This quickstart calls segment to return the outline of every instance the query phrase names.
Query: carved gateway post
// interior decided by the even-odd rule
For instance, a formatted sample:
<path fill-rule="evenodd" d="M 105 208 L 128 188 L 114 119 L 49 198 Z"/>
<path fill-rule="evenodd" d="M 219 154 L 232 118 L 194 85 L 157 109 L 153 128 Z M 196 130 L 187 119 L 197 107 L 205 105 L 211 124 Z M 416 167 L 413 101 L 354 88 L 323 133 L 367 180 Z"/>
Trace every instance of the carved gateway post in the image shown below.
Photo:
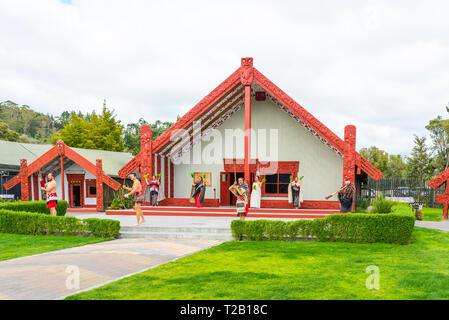
<path fill-rule="evenodd" d="M 344 134 L 345 148 L 343 158 L 343 183 L 345 178 L 351 179 L 351 182 L 355 184 L 355 176 L 356 154 L 356 127 L 352 125 L 345 126 L 345 136 Z"/>
<path fill-rule="evenodd" d="M 103 201 L 104 197 L 103 188 L 103 182 L 102 175 L 103 177 L 102 160 L 97 158 L 96 163 L 96 191 L 97 195 L 96 204 L 96 208 L 97 212 L 103 212 L 104 208 Z"/>
<path fill-rule="evenodd" d="M 27 160 L 25 159 L 21 159 L 20 162 L 20 173 L 21 193 L 21 200 L 24 201 L 28 201 L 29 199 L 29 195 L 28 176 L 28 171 Z"/>
<path fill-rule="evenodd" d="M 146 182 L 144 178 L 144 175 L 148 174 L 148 177 L 152 175 L 154 171 L 153 165 L 152 142 L 152 133 L 151 126 L 147 125 L 141 127 L 141 152 L 140 150 L 141 158 L 140 156 L 141 161 L 140 165 L 141 169 L 141 176 L 142 190 L 145 190 L 146 186 Z"/>

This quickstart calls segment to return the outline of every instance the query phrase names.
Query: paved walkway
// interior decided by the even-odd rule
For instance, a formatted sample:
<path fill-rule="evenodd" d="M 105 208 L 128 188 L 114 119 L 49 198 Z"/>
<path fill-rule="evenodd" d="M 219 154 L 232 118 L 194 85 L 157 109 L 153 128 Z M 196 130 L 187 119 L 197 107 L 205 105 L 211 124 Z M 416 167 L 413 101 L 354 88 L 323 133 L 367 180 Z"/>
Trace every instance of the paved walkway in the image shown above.
<path fill-rule="evenodd" d="M 445 231 L 449 231 L 449 220 L 445 220 L 445 221 L 436 222 L 432 221 L 417 221 L 415 222 L 415 226 L 428 228 L 441 230 Z"/>
<path fill-rule="evenodd" d="M 113 281 L 125 276 L 140 272 L 170 261 L 219 244 L 222 241 L 212 240 L 182 239 L 173 240 L 161 239 L 121 239 L 111 241 L 62 250 L 26 257 L 19 258 L 0 262 L 0 299 L 57 299 L 77 292 Z M 79 269 L 79 288 L 67 288 L 67 284 L 72 285 L 77 283 L 73 279 Z"/>

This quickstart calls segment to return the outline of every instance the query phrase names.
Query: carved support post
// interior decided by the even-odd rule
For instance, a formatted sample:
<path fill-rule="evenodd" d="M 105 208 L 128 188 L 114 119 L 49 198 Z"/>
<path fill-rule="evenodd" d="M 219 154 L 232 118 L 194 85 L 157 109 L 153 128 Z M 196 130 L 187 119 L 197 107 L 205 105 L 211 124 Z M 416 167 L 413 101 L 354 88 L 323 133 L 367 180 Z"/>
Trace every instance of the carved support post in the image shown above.
<path fill-rule="evenodd" d="M 28 201 L 29 199 L 29 195 L 28 176 L 28 171 L 27 160 L 25 159 L 21 159 L 20 162 L 20 170 L 21 190 L 21 200 L 24 201 Z"/>
<path fill-rule="evenodd" d="M 33 176 L 33 197 L 35 201 L 38 201 L 39 199 L 39 194 L 40 194 L 39 190 L 40 186 L 39 188 L 38 176 L 37 173 L 34 173 Z"/>
<path fill-rule="evenodd" d="M 97 158 L 96 163 L 96 191 L 97 195 L 96 200 L 96 208 L 97 212 L 102 212 L 104 211 L 104 207 L 103 202 L 104 202 L 103 191 L 103 184 L 102 175 L 103 177 L 102 160 Z"/>
<path fill-rule="evenodd" d="M 446 201 L 443 206 L 443 215 L 444 219 L 448 219 L 448 202 Z M 445 194 L 449 196 L 449 180 L 447 180 L 446 183 L 445 190 Z"/>
<path fill-rule="evenodd" d="M 141 148 L 140 152 L 141 156 L 141 161 L 140 165 L 141 169 L 141 176 L 142 190 L 144 191 L 146 187 L 146 182 L 143 175 L 148 175 L 151 180 L 151 175 L 154 175 L 153 164 L 152 166 L 153 161 L 152 146 L 152 137 L 151 126 L 147 125 L 141 127 Z"/>
<path fill-rule="evenodd" d="M 169 163 L 168 158 L 166 155 L 164 158 L 164 194 L 165 198 L 168 198 L 169 192 L 169 185 L 168 187 L 169 181 L 168 177 L 169 175 L 169 167 L 168 169 Z"/>
<path fill-rule="evenodd" d="M 344 138 L 345 142 L 345 148 L 343 158 L 343 183 L 346 178 L 349 178 L 354 185 L 355 185 L 356 148 L 356 127 L 352 125 L 345 126 L 345 134 Z M 353 208 L 354 210 L 354 206 L 355 199 L 354 197 Z M 356 193 L 357 195 L 357 190 Z"/>
<path fill-rule="evenodd" d="M 241 72 L 240 74 L 241 82 L 245 87 L 245 119 L 244 154 L 244 179 L 249 186 L 251 183 L 250 169 L 251 147 L 251 86 L 253 81 L 254 75 L 253 62 L 253 58 L 241 58 Z M 249 187 L 248 198 L 248 202 L 250 197 L 249 192 L 250 194 L 251 187 Z"/>
<path fill-rule="evenodd" d="M 62 200 L 65 200 L 65 189 L 64 174 L 64 170 L 63 159 L 65 152 L 65 145 L 63 141 L 64 140 L 58 139 L 56 143 L 57 151 L 58 149 L 58 154 L 60 157 L 61 177 L 61 184 L 62 196 Z"/>

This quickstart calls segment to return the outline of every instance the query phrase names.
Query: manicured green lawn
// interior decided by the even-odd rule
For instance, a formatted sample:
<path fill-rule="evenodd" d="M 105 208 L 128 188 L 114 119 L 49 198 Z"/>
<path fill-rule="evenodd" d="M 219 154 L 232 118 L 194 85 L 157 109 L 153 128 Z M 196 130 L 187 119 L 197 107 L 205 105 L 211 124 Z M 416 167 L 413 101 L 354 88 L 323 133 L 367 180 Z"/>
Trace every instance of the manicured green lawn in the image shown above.
<path fill-rule="evenodd" d="M 110 240 L 108 239 L 88 237 L 68 236 L 38 236 L 30 235 L 8 234 L 0 233 L 0 261 L 10 259 L 26 256 L 37 254 L 45 252 L 63 249 Z"/>
<path fill-rule="evenodd" d="M 449 299 L 449 233 L 421 228 L 415 228 L 412 245 L 407 245 L 300 242 L 228 242 L 209 249 L 90 291 L 71 296 L 67 299 Z M 370 290 L 366 289 L 366 268 L 372 265 L 378 266 L 380 273 L 380 290 Z"/>
<path fill-rule="evenodd" d="M 423 220 L 426 221 L 442 221 L 443 219 L 442 214 L 443 216 L 443 209 L 441 208 L 428 208 L 424 207 L 423 210 Z"/>

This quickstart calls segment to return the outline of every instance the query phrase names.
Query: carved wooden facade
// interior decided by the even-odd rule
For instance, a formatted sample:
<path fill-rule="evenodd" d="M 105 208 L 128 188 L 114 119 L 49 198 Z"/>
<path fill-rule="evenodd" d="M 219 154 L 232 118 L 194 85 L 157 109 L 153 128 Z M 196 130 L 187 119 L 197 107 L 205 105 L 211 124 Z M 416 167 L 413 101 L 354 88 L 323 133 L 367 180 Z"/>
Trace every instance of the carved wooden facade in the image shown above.
<path fill-rule="evenodd" d="M 435 197 L 435 201 L 438 203 L 443 204 L 443 215 L 444 219 L 448 219 L 449 196 L 449 168 L 445 170 L 433 179 L 428 182 L 427 185 L 434 189 L 438 189 L 441 185 L 445 184 L 445 193 L 443 194 L 437 194 Z"/>

